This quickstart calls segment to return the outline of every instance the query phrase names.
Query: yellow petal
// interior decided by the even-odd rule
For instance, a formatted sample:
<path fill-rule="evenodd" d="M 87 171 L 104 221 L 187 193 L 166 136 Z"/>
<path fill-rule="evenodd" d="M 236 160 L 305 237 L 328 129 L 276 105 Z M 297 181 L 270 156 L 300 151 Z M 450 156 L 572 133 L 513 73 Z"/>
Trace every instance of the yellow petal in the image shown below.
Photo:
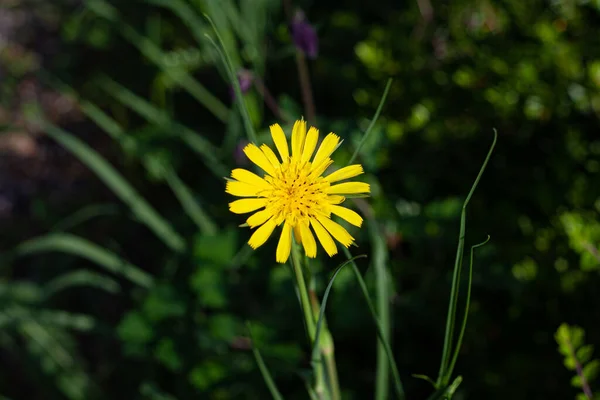
<path fill-rule="evenodd" d="M 231 171 L 231 177 L 239 181 L 250 185 L 255 186 L 259 189 L 268 190 L 272 188 L 270 184 L 262 178 L 255 174 L 247 170 L 239 168 L 237 168 Z"/>
<path fill-rule="evenodd" d="M 332 164 L 333 164 L 333 160 L 329 159 L 324 160 L 320 165 L 315 167 L 314 164 L 311 168 L 312 171 L 311 171 L 309 175 L 312 178 L 316 178 L 322 175 L 328 167 Z"/>
<path fill-rule="evenodd" d="M 302 242 L 302 237 L 299 224 L 297 224 L 294 228 L 293 230 L 294 236 L 296 243 L 301 244 Z"/>
<path fill-rule="evenodd" d="M 332 213 L 342 218 L 354 226 L 361 227 L 363 220 L 359 214 L 354 211 L 347 208 L 335 205 L 330 206 L 331 213 Z"/>
<path fill-rule="evenodd" d="M 311 218 L 310 223 L 314 230 L 319 241 L 329 256 L 331 257 L 337 253 L 337 249 L 335 243 L 329 234 L 321 224 L 316 220 Z"/>
<path fill-rule="evenodd" d="M 338 195 L 329 195 L 327 198 L 327 202 L 330 204 L 340 204 L 344 202 L 345 201 L 345 197 Z"/>
<path fill-rule="evenodd" d="M 354 241 L 354 238 L 340 225 L 330 219 L 325 217 L 317 216 L 318 220 L 333 237 L 343 245 L 348 248 Z"/>
<path fill-rule="evenodd" d="M 335 182 L 351 178 L 359 175 L 363 173 L 363 167 L 357 163 L 356 165 L 352 165 L 341 168 L 325 177 L 325 181 L 326 180 L 330 182 Z"/>
<path fill-rule="evenodd" d="M 273 216 L 272 210 L 268 209 L 266 209 L 257 212 L 249 217 L 246 221 L 247 224 L 252 228 L 261 225 L 267 221 L 267 220 Z"/>
<path fill-rule="evenodd" d="M 337 147 L 339 143 L 339 137 L 333 133 L 329 133 L 325 138 L 318 149 L 313 161 L 313 167 L 317 167 L 331 155 Z"/>
<path fill-rule="evenodd" d="M 306 134 L 306 122 L 303 120 L 299 120 L 294 123 L 292 134 L 292 156 L 300 158 L 301 156 Z"/>
<path fill-rule="evenodd" d="M 276 147 L 282 159 L 282 162 L 285 162 L 289 157 L 289 151 L 287 141 L 285 134 L 283 130 L 279 124 L 275 124 L 270 126 L 271 134 Z"/>
<path fill-rule="evenodd" d="M 325 189 L 326 194 L 359 194 L 366 193 L 364 194 L 370 193 L 370 185 L 366 183 L 362 182 L 347 182 L 331 186 Z"/>
<path fill-rule="evenodd" d="M 248 244 L 254 249 L 258 248 L 265 243 L 272 233 L 276 225 L 273 218 L 258 228 L 249 239 Z"/>
<path fill-rule="evenodd" d="M 311 258 L 315 258 L 317 250 L 316 243 L 313 235 L 310 229 L 308 224 L 299 224 L 299 227 L 303 241 L 302 243 L 305 250 L 305 255 Z"/>
<path fill-rule="evenodd" d="M 313 154 L 317 144 L 319 135 L 318 131 L 315 127 L 311 127 L 308 131 L 304 145 L 301 160 L 303 163 L 309 160 Z"/>
<path fill-rule="evenodd" d="M 280 163 L 272 149 L 268 146 L 264 144 L 259 148 L 262 150 L 266 157 L 274 168 L 277 169 L 279 168 L 281 164 Z"/>
<path fill-rule="evenodd" d="M 235 196 L 242 197 L 252 197 L 257 196 L 258 192 L 262 190 L 262 189 L 256 186 L 248 184 L 243 182 L 233 181 L 228 181 L 226 184 L 226 192 Z"/>
<path fill-rule="evenodd" d="M 270 175 L 273 176 L 275 175 L 275 169 L 261 150 L 254 144 L 251 143 L 246 146 L 243 150 L 246 155 L 251 161 L 262 169 Z"/>
<path fill-rule="evenodd" d="M 291 234 L 292 226 L 286 222 L 283 227 L 279 242 L 277 247 L 276 254 L 276 261 L 280 263 L 285 263 L 288 259 L 290 254 L 292 242 Z"/>
<path fill-rule="evenodd" d="M 252 212 L 256 210 L 265 206 L 268 200 L 261 198 L 257 199 L 242 199 L 234 201 L 229 204 L 229 208 L 231 212 L 238 214 L 242 214 Z"/>

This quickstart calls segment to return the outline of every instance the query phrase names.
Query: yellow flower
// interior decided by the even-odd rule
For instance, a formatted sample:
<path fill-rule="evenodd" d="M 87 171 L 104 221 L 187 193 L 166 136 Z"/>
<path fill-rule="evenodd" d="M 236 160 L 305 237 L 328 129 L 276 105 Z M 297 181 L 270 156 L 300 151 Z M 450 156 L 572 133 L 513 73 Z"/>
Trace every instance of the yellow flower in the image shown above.
<path fill-rule="evenodd" d="M 335 183 L 363 174 L 362 165 L 351 165 L 340 169 L 326 176 L 322 175 L 333 162 L 330 157 L 340 143 L 340 137 L 331 132 L 327 135 L 312 158 L 319 138 L 319 131 L 312 126 L 306 133 L 306 121 L 300 120 L 295 122 L 292 132 L 290 154 L 286 137 L 281 127 L 277 124 L 270 126 L 271 135 L 281 159 L 281 162 L 269 146 L 263 144 L 260 148 L 253 144 L 248 144 L 243 150 L 247 157 L 265 172 L 264 178 L 244 169 L 234 169 L 231 174 L 232 179 L 226 183 L 226 193 L 245 198 L 229 203 L 230 211 L 239 214 L 256 212 L 246 220 L 247 225 L 254 228 L 258 227 L 247 243 L 254 249 L 264 244 L 277 226 L 284 224 L 276 252 L 276 261 L 283 264 L 289 259 L 292 243 L 292 231 L 297 242 L 303 245 L 306 255 L 312 258 L 316 257 L 317 249 L 313 231 L 329 256 L 337 254 L 337 247 L 331 236 L 348 248 L 355 240 L 341 225 L 331 219 L 332 214 L 342 218 L 351 224 L 360 227 L 363 220 L 357 213 L 340 205 L 348 194 L 370 194 L 370 185 L 362 182 Z"/>

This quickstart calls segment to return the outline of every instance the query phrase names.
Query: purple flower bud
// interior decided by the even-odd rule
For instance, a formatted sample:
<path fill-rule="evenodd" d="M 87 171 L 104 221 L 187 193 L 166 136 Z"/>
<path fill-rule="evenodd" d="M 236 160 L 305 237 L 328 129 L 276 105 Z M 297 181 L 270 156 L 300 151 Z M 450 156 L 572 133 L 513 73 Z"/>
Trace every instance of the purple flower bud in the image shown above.
<path fill-rule="evenodd" d="M 291 31 L 293 40 L 296 48 L 300 50 L 308 57 L 312 59 L 316 59 L 318 52 L 318 38 L 315 30 L 306 19 L 305 14 L 301 11 L 297 11 L 291 23 Z"/>
<path fill-rule="evenodd" d="M 254 78 L 252 72 L 242 69 L 237 73 L 238 80 L 242 94 L 248 93 L 253 84 Z M 231 98 L 235 100 L 235 92 L 233 87 L 230 87 L 229 90 Z"/>

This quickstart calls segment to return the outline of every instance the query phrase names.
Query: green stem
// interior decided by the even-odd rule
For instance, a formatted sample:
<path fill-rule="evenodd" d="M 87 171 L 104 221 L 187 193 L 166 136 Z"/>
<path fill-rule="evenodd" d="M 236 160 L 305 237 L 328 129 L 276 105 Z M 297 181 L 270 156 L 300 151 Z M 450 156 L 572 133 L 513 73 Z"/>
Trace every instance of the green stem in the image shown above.
<path fill-rule="evenodd" d="M 340 387 L 337 372 L 337 368 L 335 360 L 335 349 L 332 335 L 328 329 L 325 317 L 323 317 L 321 329 L 322 330 L 321 335 L 314 338 L 319 341 L 319 350 L 324 358 L 327 371 L 327 376 L 332 400 L 341 400 Z M 321 308 L 318 298 L 311 282 L 311 288 L 309 289 L 310 299 L 314 317 L 318 321 Z M 316 335 L 320 334 L 316 331 Z"/>
<path fill-rule="evenodd" d="M 384 241 L 382 233 L 378 229 L 377 222 L 372 218 L 368 218 L 368 226 L 372 239 L 374 258 L 373 262 L 375 271 L 376 288 L 377 314 L 380 321 L 385 339 L 389 342 L 391 330 L 391 320 L 389 300 L 389 286 L 388 273 L 386 268 L 387 260 L 387 256 L 386 245 Z M 375 400 L 384 400 L 388 398 L 389 380 L 389 365 L 384 345 L 380 341 L 377 346 L 377 356 L 376 379 Z"/>
<path fill-rule="evenodd" d="M 337 372 L 337 368 L 335 358 L 333 351 L 329 353 L 324 353 L 325 360 L 331 389 L 331 396 L 332 400 L 341 400 L 341 396 L 339 382 Z M 328 334 L 330 333 L 326 332 Z"/>
<path fill-rule="evenodd" d="M 292 244 L 291 259 L 292 269 L 293 269 L 299 294 L 307 331 L 310 341 L 311 348 L 315 342 L 316 325 L 308 295 L 308 291 L 304 277 L 301 264 L 301 258 L 299 246 L 295 243 Z M 326 399 L 328 398 L 323 371 L 322 363 L 314 363 L 313 366 L 315 377 L 315 391 L 319 399 Z"/>

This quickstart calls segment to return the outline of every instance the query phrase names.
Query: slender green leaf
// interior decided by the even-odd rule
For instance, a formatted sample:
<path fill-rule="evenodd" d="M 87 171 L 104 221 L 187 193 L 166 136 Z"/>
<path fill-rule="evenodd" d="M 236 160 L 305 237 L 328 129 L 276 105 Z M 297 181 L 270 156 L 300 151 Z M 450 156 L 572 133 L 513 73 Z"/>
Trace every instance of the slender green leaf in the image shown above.
<path fill-rule="evenodd" d="M 44 293 L 44 297 L 48 298 L 68 288 L 85 286 L 86 287 L 94 287 L 110 293 L 117 293 L 121 290 L 119 283 L 105 274 L 100 273 L 83 269 L 72 271 L 70 271 L 59 276 L 46 283 L 43 288 Z"/>
<path fill-rule="evenodd" d="M 140 221 L 146 225 L 168 246 L 173 250 L 178 251 L 182 251 L 185 247 L 185 243 L 183 239 L 131 185 L 123 178 L 121 174 L 100 155 L 93 149 L 82 141 L 69 133 L 53 125 L 44 121 L 43 125 L 47 134 L 58 142 L 78 157 L 80 161 L 86 165 L 125 203 L 130 207 L 133 213 Z"/>
<path fill-rule="evenodd" d="M 456 346 L 454 350 L 454 354 L 451 361 L 447 372 L 449 377 L 451 377 L 454 368 L 459 354 L 463 339 L 466 328 L 470 304 L 471 291 L 473 271 L 474 251 L 475 249 L 484 245 L 490 240 L 490 236 L 483 242 L 472 246 L 471 249 L 470 254 L 469 271 L 467 285 L 467 291 L 464 315 Z"/>
<path fill-rule="evenodd" d="M 368 307 L 377 329 L 377 333 L 381 344 L 384 346 L 388 359 L 392 373 L 394 388 L 398 399 L 403 400 L 405 397 L 403 386 L 400 377 L 389 342 L 387 341 L 381 324 L 377 316 L 376 310 L 370 298 L 367 287 L 355 262 L 351 262 L 353 268 L 354 274 L 358 282 Z M 350 251 L 344 247 L 343 249 L 346 255 L 350 260 L 351 256 Z"/>
<path fill-rule="evenodd" d="M 159 67 L 166 75 L 189 93 L 193 97 L 217 117 L 220 121 L 226 121 L 229 111 L 221 101 L 220 101 L 186 71 L 184 69 L 166 65 L 165 60 L 169 57 L 148 38 L 140 34 L 133 28 L 119 17 L 118 12 L 114 7 L 103 0 L 86 0 L 86 5 L 90 10 L 114 23 L 119 25 L 121 34 L 147 58 Z"/>
<path fill-rule="evenodd" d="M 389 341 L 391 330 L 390 294 L 389 293 L 390 280 L 386 266 L 388 259 L 387 246 L 383 234 L 378 227 L 377 221 L 372 217 L 367 217 L 367 223 L 373 250 L 373 262 L 376 286 L 377 314 L 381 323 L 385 338 Z M 380 342 L 377 348 L 376 378 L 375 397 L 376 400 L 384 400 L 388 398 L 389 386 L 389 363 L 387 359 L 385 348 Z"/>
<path fill-rule="evenodd" d="M 194 151 L 201 155 L 207 166 L 215 175 L 220 177 L 227 174 L 227 170 L 223 164 L 217 159 L 218 149 L 201 135 L 193 130 L 174 121 L 171 118 L 165 111 L 158 108 L 151 103 L 136 95 L 128 89 L 109 78 L 105 76 L 99 79 L 100 85 L 112 96 L 147 120 L 149 122 L 165 128 L 173 132 L 178 136 Z"/>
<path fill-rule="evenodd" d="M 325 312 L 329 295 L 336 277 L 346 265 L 348 265 L 353 262 L 357 259 L 362 258 L 366 258 L 366 255 L 358 255 L 344 262 L 338 266 L 332 275 L 325 290 L 322 302 L 320 309 L 316 327 L 315 336 L 313 347 L 311 354 L 312 363 L 321 362 L 319 355 L 320 344 L 319 341 L 325 314 Z"/>
<path fill-rule="evenodd" d="M 91 204 L 77 211 L 59 222 L 52 227 L 51 231 L 67 231 L 92 219 L 97 217 L 111 215 L 117 215 L 119 211 L 119 206 L 112 204 Z"/>
<path fill-rule="evenodd" d="M 197 201 L 189 188 L 185 185 L 174 171 L 168 170 L 165 176 L 167 182 L 186 212 L 202 232 L 209 235 L 213 235 L 217 233 L 218 229 L 216 225 L 202 208 Z"/>
<path fill-rule="evenodd" d="M 374 116 L 371 122 L 354 152 L 348 164 L 352 164 L 358 155 L 362 147 L 368 138 L 379 117 L 384 105 L 388 95 L 389 90 L 394 79 L 390 78 L 388 80 L 381 99 Z"/>
<path fill-rule="evenodd" d="M 83 238 L 71 234 L 61 233 L 54 233 L 25 241 L 16 247 L 15 252 L 17 256 L 23 256 L 47 252 L 57 251 L 79 256 L 95 263 L 103 267 L 112 273 L 122 276 L 134 283 L 146 288 L 150 288 L 153 284 L 153 278 L 147 273 L 143 271 L 138 267 L 124 260 L 113 253 Z"/>
<path fill-rule="evenodd" d="M 248 321 L 247 327 L 250 337 L 252 341 L 252 351 L 263 378 L 274 400 L 284 400 L 280 392 L 276 386 L 271 374 L 266 366 L 260 353 L 255 344 L 255 341 L 253 337 L 250 323 Z"/>
<path fill-rule="evenodd" d="M 225 44 L 214 23 L 206 13 L 205 18 L 209 21 L 219 42 L 220 46 L 215 43 L 214 40 L 207 35 L 206 36 L 218 52 L 227 70 L 232 87 L 233 86 L 237 103 L 243 118 L 249 140 L 258 145 L 258 141 L 256 135 L 241 89 L 236 73 L 236 69 L 225 47 Z"/>
<path fill-rule="evenodd" d="M 448 373 L 448 365 L 450 361 L 450 356 L 452 352 L 452 343 L 457 304 L 459 292 L 459 283 L 461 272 L 464 247 L 466 220 L 466 208 L 482 176 L 496 144 L 497 138 L 497 132 L 494 128 L 494 138 L 487 155 L 462 207 L 460 222 L 459 238 L 454 268 L 448 312 L 441 363 L 437 381 L 438 386 L 445 386 L 448 384 L 450 377 Z"/>

